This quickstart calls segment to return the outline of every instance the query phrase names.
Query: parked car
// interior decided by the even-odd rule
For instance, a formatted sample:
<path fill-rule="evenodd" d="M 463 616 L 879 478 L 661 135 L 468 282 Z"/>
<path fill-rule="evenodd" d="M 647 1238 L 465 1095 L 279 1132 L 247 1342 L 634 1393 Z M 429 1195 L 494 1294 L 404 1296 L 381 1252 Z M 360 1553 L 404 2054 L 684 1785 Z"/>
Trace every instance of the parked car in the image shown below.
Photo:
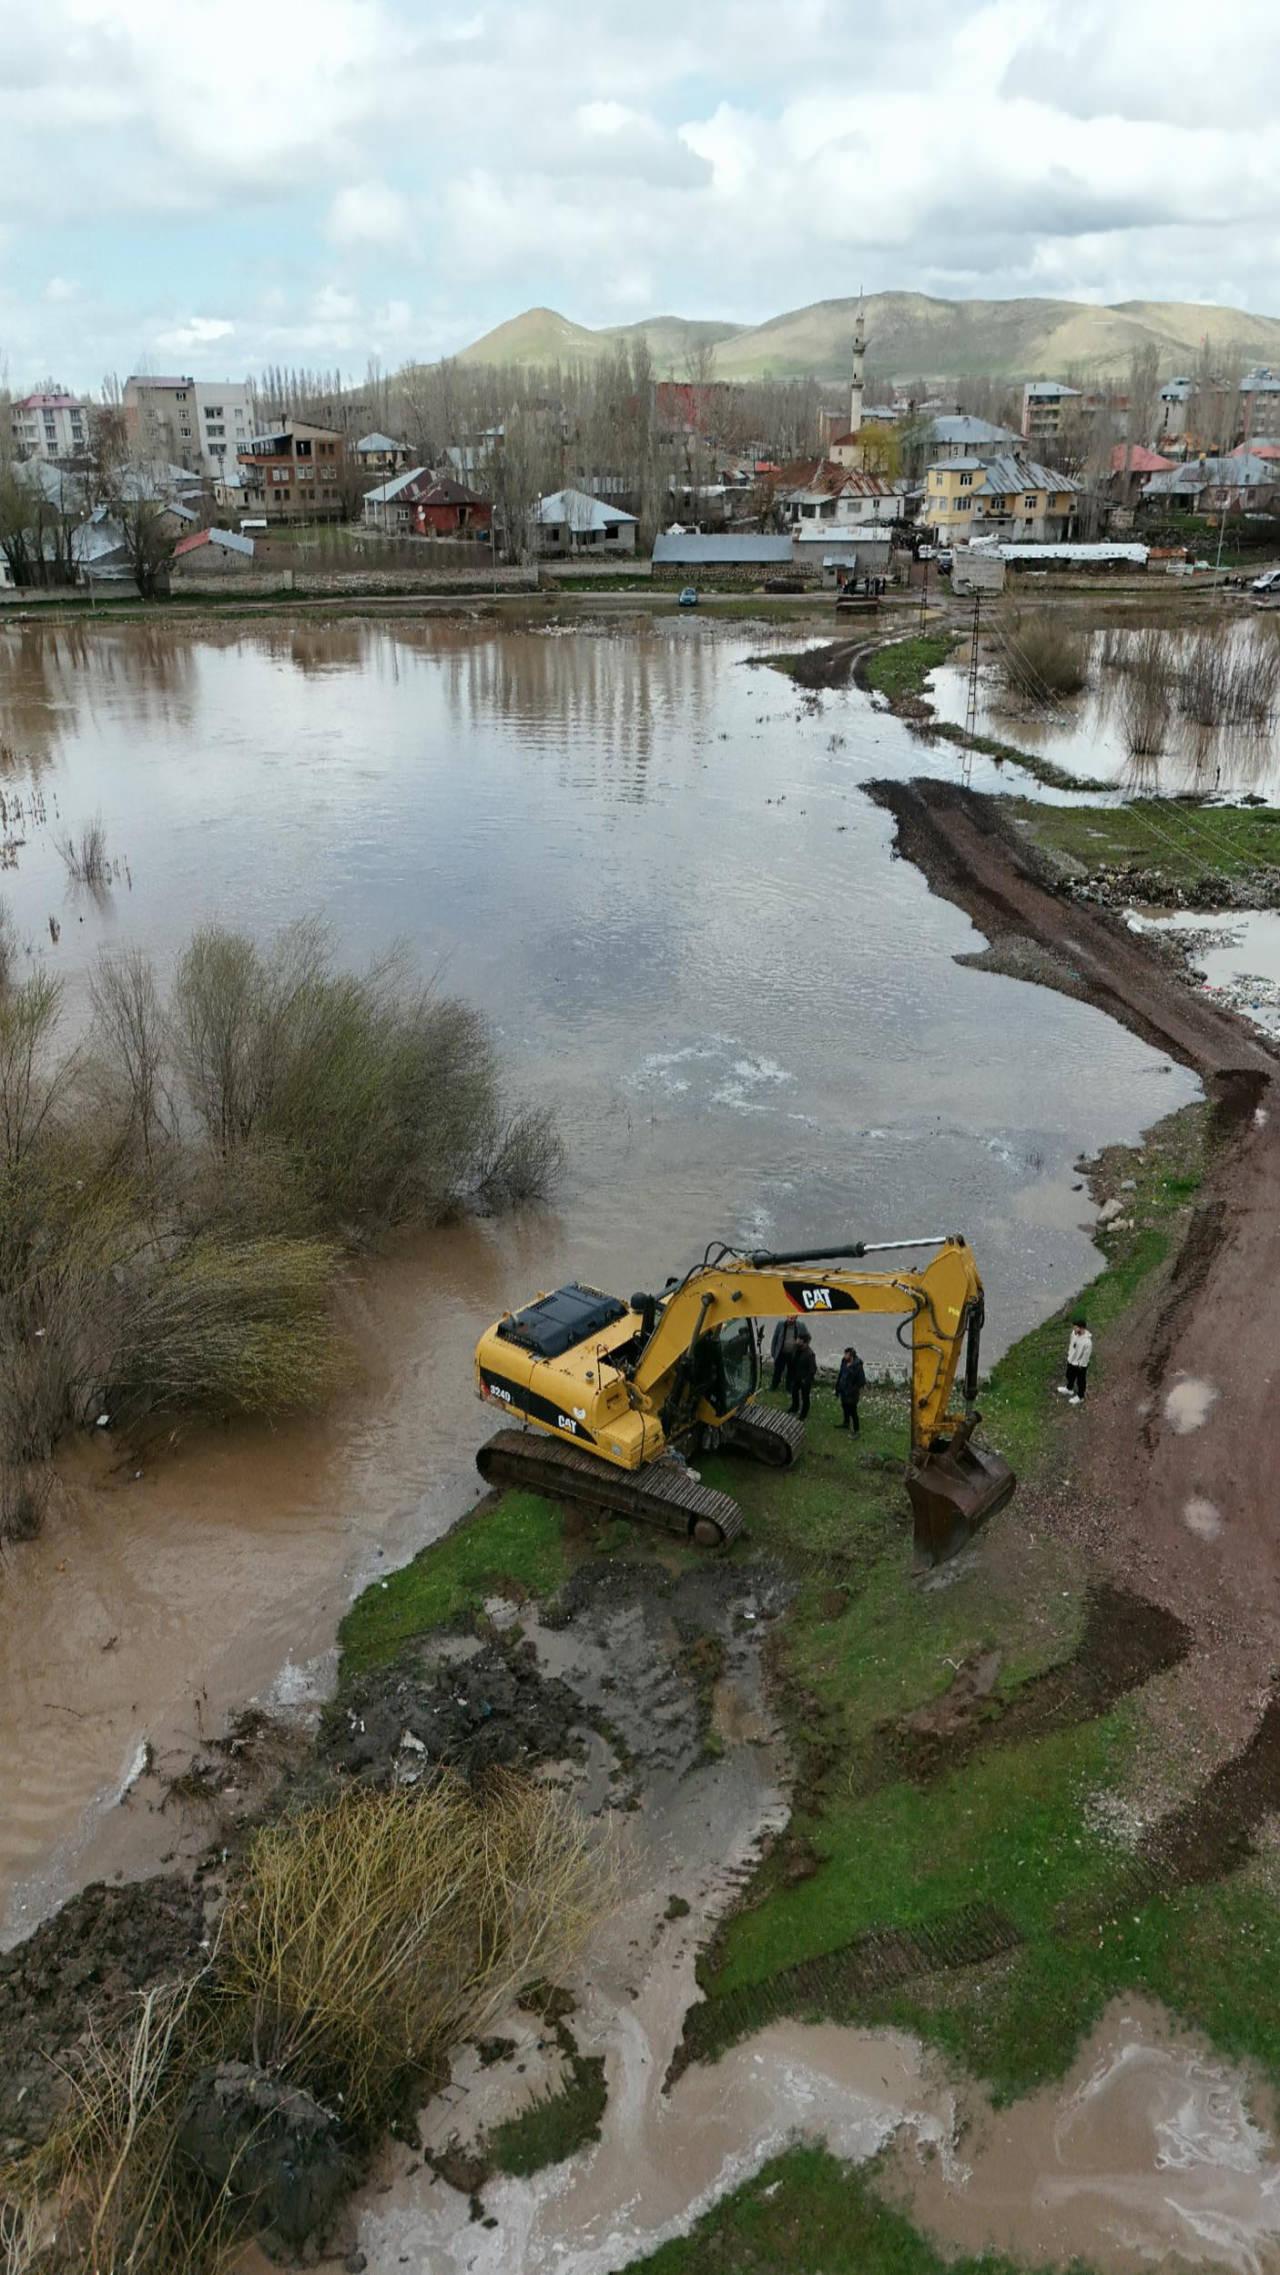
<path fill-rule="evenodd" d="M 1262 573 L 1252 580 L 1250 589 L 1257 594 L 1273 594 L 1280 595 L 1280 566 Z"/>
<path fill-rule="evenodd" d="M 679 591 L 677 605 L 682 608 L 691 608 L 697 606 L 699 597 L 697 588 L 690 586 L 686 586 Z"/>
<path fill-rule="evenodd" d="M 949 547 L 938 548 L 936 556 L 938 569 L 942 572 L 950 572 L 953 565 L 953 550 Z"/>
<path fill-rule="evenodd" d="M 918 545 L 916 552 L 916 559 L 922 561 L 932 561 L 935 557 L 935 548 L 929 543 Z"/>

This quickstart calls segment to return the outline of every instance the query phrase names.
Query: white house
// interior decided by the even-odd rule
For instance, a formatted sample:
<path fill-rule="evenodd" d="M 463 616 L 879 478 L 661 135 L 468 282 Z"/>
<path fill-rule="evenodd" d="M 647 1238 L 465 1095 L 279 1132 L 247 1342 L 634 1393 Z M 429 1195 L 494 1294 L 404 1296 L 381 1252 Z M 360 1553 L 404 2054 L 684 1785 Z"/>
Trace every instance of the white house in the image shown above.
<path fill-rule="evenodd" d="M 635 553 L 637 518 L 579 490 L 567 488 L 540 499 L 535 515 L 538 552 L 549 555 L 566 555 L 584 552 Z"/>

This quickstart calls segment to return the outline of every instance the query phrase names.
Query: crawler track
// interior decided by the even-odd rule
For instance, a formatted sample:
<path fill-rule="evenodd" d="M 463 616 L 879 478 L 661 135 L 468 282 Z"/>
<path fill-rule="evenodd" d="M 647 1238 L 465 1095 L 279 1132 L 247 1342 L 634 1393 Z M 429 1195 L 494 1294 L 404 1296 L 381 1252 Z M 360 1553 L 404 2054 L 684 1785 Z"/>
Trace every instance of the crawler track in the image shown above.
<path fill-rule="evenodd" d="M 481 1476 L 491 1485 L 514 1485 L 555 1498 L 596 1506 L 711 1548 L 726 1546 L 742 1531 L 742 1513 L 730 1496 L 702 1485 L 679 1461 L 661 1459 L 631 1473 L 617 1468 L 588 1452 L 534 1431 L 502 1430 L 481 1447 L 476 1458 Z"/>
<path fill-rule="evenodd" d="M 780 1468 L 790 1467 L 797 1458 L 804 1440 L 805 1423 L 797 1416 L 777 1410 L 749 1400 L 722 1435 L 726 1450 L 742 1452 L 765 1465 Z"/>

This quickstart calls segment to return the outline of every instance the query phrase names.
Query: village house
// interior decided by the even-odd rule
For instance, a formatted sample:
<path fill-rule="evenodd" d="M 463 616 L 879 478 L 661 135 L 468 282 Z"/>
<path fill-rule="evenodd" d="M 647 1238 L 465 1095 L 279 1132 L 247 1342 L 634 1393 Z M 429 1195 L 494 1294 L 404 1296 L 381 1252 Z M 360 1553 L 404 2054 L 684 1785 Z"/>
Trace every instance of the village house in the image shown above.
<path fill-rule="evenodd" d="M 1107 493 L 1113 505 L 1130 511 L 1138 504 L 1144 484 L 1152 475 L 1172 470 L 1177 462 L 1138 443 L 1121 443 L 1113 445 L 1107 482 Z"/>
<path fill-rule="evenodd" d="M 937 545 L 967 545 L 976 534 L 1034 542 L 1060 541 L 1069 537 L 1082 484 L 1074 477 L 1012 455 L 996 457 L 984 462 L 953 454 L 929 466 L 921 517 Z"/>
<path fill-rule="evenodd" d="M 932 420 L 929 439 L 931 456 L 960 456 L 978 461 L 1017 451 L 1020 439 L 1012 430 L 973 415 L 957 413 L 936 415 Z"/>
<path fill-rule="evenodd" d="M 1194 458 L 1151 475 L 1142 485 L 1140 501 L 1144 508 L 1172 507 L 1199 514 L 1270 510 L 1280 492 L 1280 462 L 1241 450 L 1223 456 Z"/>
<path fill-rule="evenodd" d="M 375 431 L 360 438 L 354 445 L 354 456 L 361 469 L 368 474 L 389 476 L 410 466 L 412 454 L 408 446 L 383 433 Z"/>
<path fill-rule="evenodd" d="M 366 494 L 361 515 L 366 526 L 387 533 L 441 538 L 486 537 L 492 524 L 492 505 L 478 494 L 450 478 L 437 476 L 431 469 L 419 467 L 394 476 Z"/>
<path fill-rule="evenodd" d="M 907 484 L 901 480 L 851 469 L 831 461 L 819 461 L 799 484 L 778 493 L 780 505 L 794 529 L 811 524 L 828 528 L 901 523 L 905 516 Z"/>
<path fill-rule="evenodd" d="M 253 566 L 255 551 L 254 539 L 240 533 L 216 527 L 210 527 L 185 534 L 175 545 L 170 566 L 171 578 L 180 581 L 184 575 L 216 576 L 240 574 Z"/>
<path fill-rule="evenodd" d="M 540 499 L 534 516 L 538 552 L 547 555 L 566 555 L 587 552 L 634 553 L 638 526 L 635 517 L 577 489 L 567 488 Z"/>
<path fill-rule="evenodd" d="M 345 440 L 340 432 L 289 417 L 250 438 L 238 456 L 245 514 L 278 523 L 336 521 L 343 516 L 343 480 L 346 468 Z"/>

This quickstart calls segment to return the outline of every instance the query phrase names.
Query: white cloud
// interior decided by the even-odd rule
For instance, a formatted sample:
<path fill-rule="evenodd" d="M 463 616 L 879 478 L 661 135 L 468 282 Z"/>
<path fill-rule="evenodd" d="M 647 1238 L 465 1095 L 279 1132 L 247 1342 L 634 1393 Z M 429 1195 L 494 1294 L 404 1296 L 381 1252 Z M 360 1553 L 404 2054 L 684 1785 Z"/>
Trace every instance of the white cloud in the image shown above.
<path fill-rule="evenodd" d="M 410 242 L 412 233 L 412 210 L 409 200 L 385 182 L 372 180 L 346 186 L 333 199 L 328 216 L 327 231 L 331 241 L 345 249 L 367 247 L 390 249 L 402 247 Z"/>
<path fill-rule="evenodd" d="M 791 0 L 782 37 L 776 0 L 593 0 L 227 0 L 212 43 L 168 0 L 44 0 L 37 14 L 0 11 L 0 234 L 10 292 L 3 311 L 8 359 L 87 382 L 153 346 L 189 356 L 232 337 L 195 329 L 230 319 L 170 315 L 158 334 L 148 312 L 234 305 L 236 357 L 344 359 L 440 351 L 535 301 L 589 322 L 658 307 L 751 320 L 819 298 L 890 286 L 972 294 L 1205 299 L 1280 309 L 1280 135 L 1280 11 L 1271 0 L 1230 0 L 1208 34 L 1182 0 Z M 59 297 L 70 266 L 88 281 L 73 302 Z M 405 312 L 403 262 L 414 255 L 415 298 Z"/>
<path fill-rule="evenodd" d="M 229 338 L 234 334 L 236 327 L 232 320 L 194 316 L 184 323 L 156 333 L 156 346 L 182 353 L 191 352 Z"/>
<path fill-rule="evenodd" d="M 49 304 L 64 304 L 75 299 L 80 289 L 78 284 L 59 275 L 53 275 L 48 280 L 43 291 L 42 298 Z"/>

